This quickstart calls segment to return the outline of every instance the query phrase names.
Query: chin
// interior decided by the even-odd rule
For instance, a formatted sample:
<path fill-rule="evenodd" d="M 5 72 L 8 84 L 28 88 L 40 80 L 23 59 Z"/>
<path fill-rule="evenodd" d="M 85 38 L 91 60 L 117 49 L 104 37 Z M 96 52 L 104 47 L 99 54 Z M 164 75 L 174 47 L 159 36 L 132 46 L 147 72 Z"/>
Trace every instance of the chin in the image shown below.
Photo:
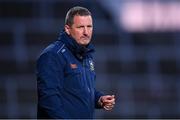
<path fill-rule="evenodd" d="M 85 46 L 89 44 L 89 42 L 82 42 L 84 43 L 80 43 L 80 45 Z"/>
<path fill-rule="evenodd" d="M 79 44 L 82 46 L 87 46 L 89 44 Z"/>

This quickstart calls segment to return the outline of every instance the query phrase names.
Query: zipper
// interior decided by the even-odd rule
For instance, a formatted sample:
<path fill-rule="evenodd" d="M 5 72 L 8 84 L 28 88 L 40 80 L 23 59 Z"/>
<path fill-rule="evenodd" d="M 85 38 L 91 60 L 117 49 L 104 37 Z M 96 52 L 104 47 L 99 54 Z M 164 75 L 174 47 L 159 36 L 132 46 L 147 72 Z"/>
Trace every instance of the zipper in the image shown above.
<path fill-rule="evenodd" d="M 93 98 L 92 95 L 91 91 L 89 87 L 90 86 L 92 86 L 88 84 L 90 84 L 88 80 L 88 77 L 86 71 L 86 64 L 88 64 L 87 60 L 88 62 L 88 59 L 84 59 L 83 62 L 83 66 L 82 64 L 83 68 L 83 72 L 85 72 L 83 74 L 85 82 L 84 80 L 85 84 L 86 87 L 87 85 L 87 90 L 90 96 L 90 101 L 89 101 L 91 105 L 89 107 L 90 114 L 94 108 L 90 108 L 94 106 L 95 105 L 91 103 L 91 102 L 95 101 L 91 99 Z M 93 113 L 90 115 L 93 116 Z"/>
<path fill-rule="evenodd" d="M 84 82 L 87 87 L 88 92 L 90 93 L 90 89 L 88 83 L 87 78 L 86 74 L 87 76 L 86 71 L 86 59 L 84 59 L 83 62 L 83 72 Z"/>

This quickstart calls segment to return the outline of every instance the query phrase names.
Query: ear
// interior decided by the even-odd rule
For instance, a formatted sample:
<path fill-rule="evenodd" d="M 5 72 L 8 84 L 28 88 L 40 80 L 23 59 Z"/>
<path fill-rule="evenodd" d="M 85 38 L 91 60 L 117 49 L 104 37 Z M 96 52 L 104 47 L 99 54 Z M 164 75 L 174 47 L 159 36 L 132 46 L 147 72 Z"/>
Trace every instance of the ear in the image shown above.
<path fill-rule="evenodd" d="M 64 28 L 65 28 L 65 32 L 69 35 L 70 35 L 70 27 L 67 25 L 65 25 Z"/>

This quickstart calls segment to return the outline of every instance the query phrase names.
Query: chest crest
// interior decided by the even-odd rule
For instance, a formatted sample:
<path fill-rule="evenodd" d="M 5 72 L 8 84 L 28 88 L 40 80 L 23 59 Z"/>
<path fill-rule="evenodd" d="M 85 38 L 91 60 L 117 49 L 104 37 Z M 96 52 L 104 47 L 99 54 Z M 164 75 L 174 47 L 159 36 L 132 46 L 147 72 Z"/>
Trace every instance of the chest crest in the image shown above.
<path fill-rule="evenodd" d="M 89 62 L 90 70 L 93 71 L 95 70 L 93 61 L 91 60 L 89 60 Z"/>

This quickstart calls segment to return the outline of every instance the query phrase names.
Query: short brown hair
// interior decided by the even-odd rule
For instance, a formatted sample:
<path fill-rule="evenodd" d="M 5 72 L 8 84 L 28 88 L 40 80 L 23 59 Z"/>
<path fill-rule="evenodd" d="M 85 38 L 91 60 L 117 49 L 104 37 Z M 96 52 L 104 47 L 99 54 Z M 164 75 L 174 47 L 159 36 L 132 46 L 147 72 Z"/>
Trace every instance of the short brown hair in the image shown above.
<path fill-rule="evenodd" d="M 89 16 L 90 15 L 91 17 L 91 12 L 86 8 L 78 6 L 76 6 L 72 8 L 67 12 L 65 20 L 65 25 L 67 25 L 71 26 L 73 23 L 74 16 L 78 15 L 81 16 Z"/>

